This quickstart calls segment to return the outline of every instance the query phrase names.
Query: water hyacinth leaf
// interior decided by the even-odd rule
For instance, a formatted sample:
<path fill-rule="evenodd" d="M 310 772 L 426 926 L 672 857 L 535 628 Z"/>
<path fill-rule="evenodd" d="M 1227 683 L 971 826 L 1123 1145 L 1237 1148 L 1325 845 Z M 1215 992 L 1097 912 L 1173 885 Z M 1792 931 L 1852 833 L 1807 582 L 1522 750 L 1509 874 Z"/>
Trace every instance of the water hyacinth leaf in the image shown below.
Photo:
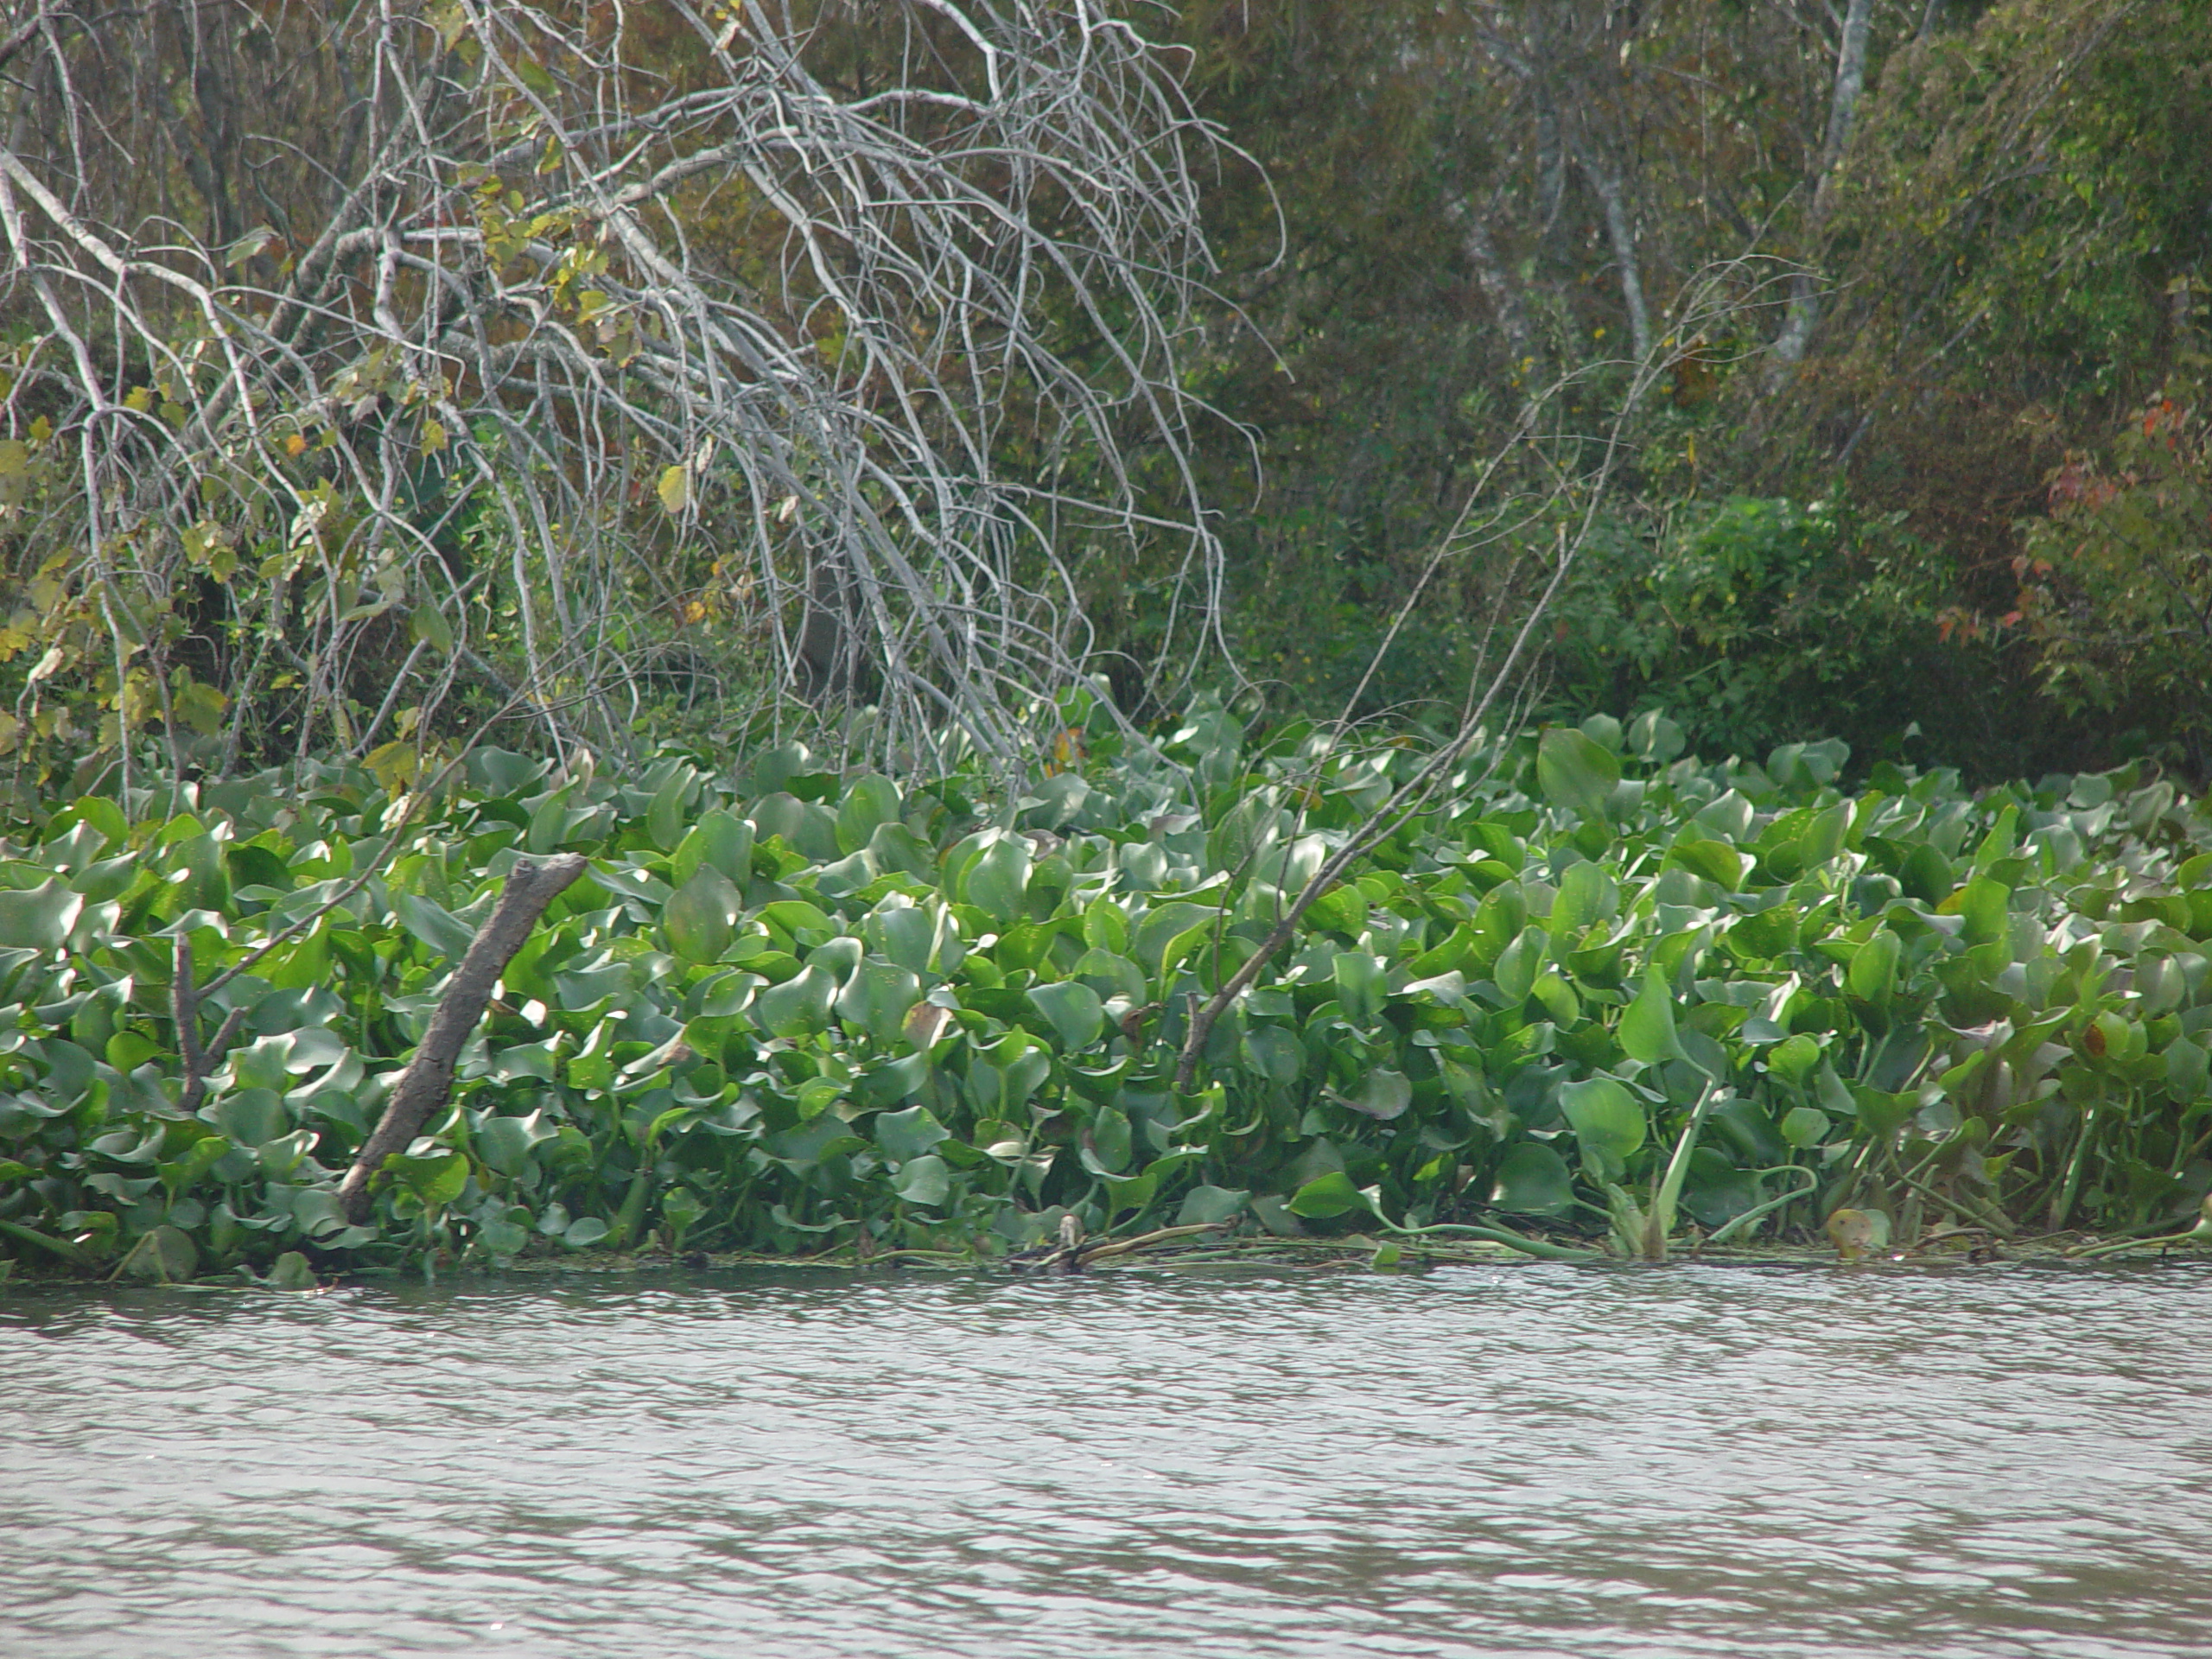
<path fill-rule="evenodd" d="M 846 1021 L 862 1029 L 878 1045 L 887 1049 L 899 1042 L 907 1014 L 921 998 L 920 978 L 909 969 L 883 961 L 863 961 L 851 974 L 837 1000 L 837 1012 Z"/>
<path fill-rule="evenodd" d="M 741 889 L 750 877 L 754 833 L 753 825 L 718 806 L 702 814 L 678 844 L 671 860 L 671 873 L 678 887 L 689 882 L 702 866 L 712 868 Z"/>
<path fill-rule="evenodd" d="M 1779 1127 L 1782 1136 L 1793 1148 L 1808 1149 L 1818 1146 L 1825 1140 L 1829 1131 L 1830 1121 L 1827 1114 L 1814 1107 L 1801 1106 L 1791 1109 L 1782 1119 Z"/>
<path fill-rule="evenodd" d="M 1285 1086 L 1295 1083 L 1306 1066 L 1305 1048 L 1294 1033 L 1281 1027 L 1255 1026 L 1248 1028 L 1242 1038 L 1243 1052 L 1252 1069 L 1268 1082 Z"/>
<path fill-rule="evenodd" d="M 1607 798 L 1621 779 L 1620 761 L 1614 753 L 1580 730 L 1564 726 L 1546 729 L 1539 741 L 1537 764 L 1539 789 L 1547 801 L 1584 819 L 1604 820 Z"/>
<path fill-rule="evenodd" d="M 1566 948 L 1580 941 L 1592 925 L 1609 916 L 1618 905 L 1618 889 L 1610 875 L 1598 864 L 1584 859 L 1574 863 L 1561 874 L 1547 931 Z"/>
<path fill-rule="evenodd" d="M 1379 959 L 1363 951 L 1340 951 L 1334 955 L 1332 969 L 1338 1000 L 1346 1015 L 1356 1026 L 1373 1027 L 1381 1018 L 1384 991 L 1384 966 Z"/>
<path fill-rule="evenodd" d="M 1255 862 L 1271 846 L 1278 832 L 1281 814 L 1262 794 L 1244 794 L 1233 803 L 1208 833 L 1206 846 L 1209 869 L 1249 875 Z"/>
<path fill-rule="evenodd" d="M 655 847 L 668 853 L 679 845 L 684 833 L 683 811 L 696 776 L 688 766 L 677 765 L 652 796 L 646 815 L 647 831 Z"/>
<path fill-rule="evenodd" d="M 1803 869 L 1814 871 L 1833 861 L 1844 849 L 1852 817 L 1851 803 L 1840 801 L 1817 814 L 1798 840 L 1797 849 Z"/>
<path fill-rule="evenodd" d="M 1368 1071 L 1353 1095 L 1336 1096 L 1340 1102 L 1369 1117 L 1382 1122 L 1391 1122 L 1403 1116 L 1412 1103 L 1413 1092 L 1409 1079 L 1401 1071 L 1379 1066 Z"/>
<path fill-rule="evenodd" d="M 494 1172 L 512 1177 L 522 1175 L 530 1166 L 532 1148 L 556 1138 L 556 1130 L 546 1122 L 542 1110 L 536 1110 L 525 1116 L 498 1116 L 485 1120 L 473 1131 L 471 1143 L 478 1157 Z"/>
<path fill-rule="evenodd" d="M 928 1107 L 918 1105 L 905 1111 L 880 1114 L 874 1120 L 874 1135 L 877 1144 L 892 1160 L 901 1164 L 921 1156 L 952 1136 Z"/>
<path fill-rule="evenodd" d="M 464 1154 L 456 1152 L 418 1157 L 397 1154 L 386 1158 L 383 1170 L 387 1175 L 405 1185 L 429 1209 L 442 1208 L 456 1201 L 465 1188 L 469 1176 L 468 1160 Z"/>
<path fill-rule="evenodd" d="M 1740 890 L 1751 867 L 1751 858 L 1732 845 L 1719 840 L 1701 837 L 1678 842 L 1667 852 L 1668 862 L 1714 882 L 1730 893 Z"/>
<path fill-rule="evenodd" d="M 1323 1174 L 1300 1185 L 1285 1206 L 1294 1215 L 1306 1219 L 1329 1219 L 1369 1206 L 1370 1199 L 1344 1173 L 1338 1171 Z"/>
<path fill-rule="evenodd" d="M 45 951 L 56 950 L 67 939 L 86 901 L 58 876 L 28 890 L 0 890 L 0 948 Z"/>
<path fill-rule="evenodd" d="M 1185 1196 L 1176 1217 L 1176 1225 L 1220 1224 L 1232 1220 L 1244 1210 L 1251 1196 L 1248 1190 L 1224 1188 L 1203 1184 L 1192 1188 Z"/>
<path fill-rule="evenodd" d="M 1915 845 L 1897 870 L 1897 879 L 1904 894 L 1930 906 L 1942 903 L 1953 891 L 1955 878 L 1951 863 L 1934 843 L 1923 841 Z"/>
<path fill-rule="evenodd" d="M 873 831 L 862 852 L 880 872 L 899 872 L 925 881 L 931 880 L 935 873 L 935 855 L 927 843 L 901 822 L 881 823 Z"/>
<path fill-rule="evenodd" d="M 931 971 L 932 954 L 937 937 L 938 918 L 929 911 L 911 905 L 898 909 L 880 910 L 864 923 L 864 932 L 875 950 L 902 968 L 918 976 Z"/>
<path fill-rule="evenodd" d="M 230 1141 L 244 1147 L 257 1147 L 282 1135 L 289 1126 L 289 1117 L 280 1094 L 266 1087 L 244 1089 L 226 1096 L 212 1108 L 211 1118 Z"/>
<path fill-rule="evenodd" d="M 1575 1133 L 1583 1163 L 1601 1183 L 1622 1179 L 1627 1160 L 1646 1143 L 1647 1115 L 1624 1086 L 1612 1078 L 1595 1077 L 1560 1086 L 1559 1096 L 1562 1111 Z"/>
<path fill-rule="evenodd" d="M 1878 929 L 1854 953 L 1847 968 L 1847 984 L 1851 994 L 1863 1002 L 1884 1007 L 1891 1001 L 1898 964 L 1903 953 L 1903 940 L 1887 927 Z"/>
<path fill-rule="evenodd" d="M 1211 925 L 1220 912 L 1206 906 L 1179 899 L 1154 906 L 1136 925 L 1130 954 L 1144 972 L 1156 979 L 1163 974 L 1163 962 L 1171 945 L 1193 931 Z"/>
<path fill-rule="evenodd" d="M 1502 995 L 1510 1006 L 1525 1001 L 1532 992 L 1549 951 L 1549 936 L 1541 925 L 1531 923 L 1504 949 L 1492 966 L 1491 976 Z"/>
<path fill-rule="evenodd" d="M 1121 906 L 1109 899 L 1101 898 L 1091 904 L 1084 913 L 1083 938 L 1087 947 L 1117 956 L 1127 956 L 1130 936 L 1128 918 Z"/>
<path fill-rule="evenodd" d="M 581 1217 L 569 1223 L 560 1236 L 564 1245 L 572 1249 L 587 1248 L 605 1240 L 611 1231 L 609 1222 L 599 1217 Z"/>
<path fill-rule="evenodd" d="M 1870 1135 L 1878 1141 L 1885 1140 L 1903 1128 L 1918 1106 L 1916 1092 L 1891 1093 L 1864 1084 L 1853 1084 L 1850 1091 L 1860 1124 Z"/>
<path fill-rule="evenodd" d="M 1028 842 L 1018 836 L 1002 836 L 988 846 L 968 865 L 961 881 L 963 900 L 981 909 L 1003 926 L 1020 919 L 1032 868 L 1032 857 Z"/>
<path fill-rule="evenodd" d="M 1687 1058 L 1676 1033 L 1672 993 L 1664 977 L 1656 967 L 1647 972 L 1643 987 L 1621 1019 L 1617 1034 L 1624 1052 L 1646 1065 Z"/>
<path fill-rule="evenodd" d="M 177 1226 L 164 1224 L 142 1236 L 123 1260 L 118 1270 L 165 1283 L 188 1282 L 199 1268 L 199 1249 L 189 1235 Z"/>
<path fill-rule="evenodd" d="M 752 1012 L 759 1024 L 773 1036 L 792 1040 L 823 1031 L 830 1023 L 831 1008 L 839 988 L 836 978 L 818 966 L 809 965 L 791 980 L 760 993 Z"/>
<path fill-rule="evenodd" d="M 854 1097 L 865 1106 L 875 1109 L 892 1106 L 919 1091 L 929 1078 L 930 1065 L 926 1053 L 912 1053 L 868 1067 L 855 1079 L 852 1088 Z"/>
<path fill-rule="evenodd" d="M 2011 889 L 1998 880 L 1986 876 L 1976 876 L 1947 906 L 1955 902 L 1956 911 L 1965 920 L 1963 937 L 1968 944 L 1985 944 L 2004 940 L 2009 938 Z"/>
<path fill-rule="evenodd" d="M 1087 1049 L 1097 1042 L 1104 1024 L 1103 1006 L 1097 994 L 1087 985 L 1071 981 L 1034 987 L 1027 992 L 1028 1000 L 1051 1025 L 1066 1051 L 1074 1052 Z"/>
<path fill-rule="evenodd" d="M 892 1190 L 903 1202 L 930 1207 L 941 1207 L 951 1192 L 951 1172 L 944 1158 L 932 1154 L 918 1156 L 902 1165 L 892 1180 Z"/>
<path fill-rule="evenodd" d="M 669 899 L 662 912 L 662 929 L 669 947 L 677 956 L 695 964 L 718 960 L 731 945 L 737 919 L 743 911 L 743 899 L 731 881 L 715 868 L 702 864 Z"/>
<path fill-rule="evenodd" d="M 2185 1037 L 2177 1039 L 2169 1045 L 2164 1053 L 2164 1071 L 2168 1085 L 2178 1100 L 2193 1103 L 2205 1100 L 2208 1091 L 2208 1080 L 2212 1080 L 2212 1058 L 2206 1048 Z"/>
<path fill-rule="evenodd" d="M 1802 1033 L 1787 1038 L 1767 1052 L 1765 1063 L 1770 1072 L 1789 1082 L 1801 1084 L 1820 1062 L 1822 1052 L 1817 1039 Z"/>
<path fill-rule="evenodd" d="M 1494 1208 L 1514 1214 L 1554 1217 L 1565 1214 L 1573 1206 L 1573 1179 L 1565 1160 L 1549 1146 L 1526 1141 L 1513 1147 L 1496 1167 L 1489 1201 Z"/>
<path fill-rule="evenodd" d="M 698 989 L 696 1013 L 702 1019 L 724 1019 L 741 1014 L 751 1007 L 759 991 L 769 982 L 764 976 L 747 971 L 736 970 L 718 974 Z"/>
<path fill-rule="evenodd" d="M 1127 1115 L 1111 1107 L 1102 1109 L 1083 1135 L 1080 1146 L 1081 1162 L 1095 1174 L 1107 1175 L 1118 1174 L 1128 1167 L 1134 1147 L 1133 1128 Z"/>
<path fill-rule="evenodd" d="M 849 855 L 867 848 L 878 828 L 899 821 L 902 802 L 899 788 L 890 779 L 872 772 L 850 782 L 836 816 L 836 839 L 841 850 Z"/>
<path fill-rule="evenodd" d="M 262 1282 L 268 1289 L 292 1293 L 312 1291 L 319 1288 L 319 1281 L 304 1255 L 297 1251 L 288 1250 L 279 1255 Z"/>

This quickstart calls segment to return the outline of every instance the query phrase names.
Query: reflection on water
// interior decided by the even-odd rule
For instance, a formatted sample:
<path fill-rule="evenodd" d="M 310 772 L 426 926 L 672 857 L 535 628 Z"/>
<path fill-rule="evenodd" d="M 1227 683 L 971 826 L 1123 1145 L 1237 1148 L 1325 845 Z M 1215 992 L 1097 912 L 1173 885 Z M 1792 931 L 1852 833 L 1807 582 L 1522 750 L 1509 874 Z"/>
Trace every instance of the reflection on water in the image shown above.
<path fill-rule="evenodd" d="M 1621 1270 L 1512 1266 L 1401 1278 L 1133 1274 L 1045 1282 L 743 1279 L 301 1297 L 19 1292 L 0 1304 L 0 1653 L 60 1659 L 209 1655 L 872 1656 L 2138 1656 L 2212 1651 L 2212 1276 L 2192 1266 L 2145 1273 Z"/>

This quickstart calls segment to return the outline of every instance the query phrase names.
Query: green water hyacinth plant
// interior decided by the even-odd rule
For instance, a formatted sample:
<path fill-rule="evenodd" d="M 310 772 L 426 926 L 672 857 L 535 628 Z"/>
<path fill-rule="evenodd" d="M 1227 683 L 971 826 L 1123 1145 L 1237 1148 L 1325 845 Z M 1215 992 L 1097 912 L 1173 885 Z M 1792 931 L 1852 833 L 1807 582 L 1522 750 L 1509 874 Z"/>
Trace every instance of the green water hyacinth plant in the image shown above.
<path fill-rule="evenodd" d="M 360 768 L 321 762 L 224 785 L 171 785 L 75 801 L 11 837 L 0 858 L 0 1245 L 20 1269 L 183 1278 L 619 1249 L 995 1255 L 1047 1240 L 1068 1216 L 1090 1237 L 1207 1222 L 1273 1234 L 1493 1240 L 1537 1254 L 1658 1258 L 1689 1242 L 1812 1237 L 1836 1208 L 1881 1213 L 1896 1243 L 1943 1231 L 2186 1235 L 2211 1182 L 2212 821 L 2202 804 L 2127 770 L 1965 794 L 1952 776 L 1882 767 L 1847 792 L 1840 745 L 1785 746 L 1760 764 L 1691 759 L 1661 715 L 1480 741 L 1446 789 L 1325 895 L 1205 1037 L 1187 1088 L 1176 1082 L 1192 1010 L 1249 960 L 1288 900 L 1422 759 L 1418 743 L 1363 743 L 1301 726 L 1251 742 L 1226 709 L 1205 704 L 1147 753 L 1071 703 L 1071 766 L 1006 789 L 843 773 L 789 746 L 730 766 L 672 752 L 626 778 L 555 774 L 541 759 L 485 748 L 436 794 L 398 799 Z M 445 1107 L 374 1174 L 365 1221 L 349 1221 L 336 1190 L 514 861 L 564 852 L 589 860 L 506 968 Z"/>

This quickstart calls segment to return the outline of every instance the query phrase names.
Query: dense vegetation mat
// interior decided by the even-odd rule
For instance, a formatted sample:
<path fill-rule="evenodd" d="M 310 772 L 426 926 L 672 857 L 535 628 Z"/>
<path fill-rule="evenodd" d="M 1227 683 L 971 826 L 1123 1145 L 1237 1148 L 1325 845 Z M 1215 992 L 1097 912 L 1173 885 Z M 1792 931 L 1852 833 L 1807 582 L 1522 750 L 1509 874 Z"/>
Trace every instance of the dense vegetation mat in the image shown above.
<path fill-rule="evenodd" d="M 1840 746 L 1785 747 L 1762 765 L 1685 760 L 1665 719 L 1555 728 L 1480 748 L 1442 795 L 1315 904 L 1176 1077 L 1192 1009 L 1249 957 L 1287 902 L 1422 753 L 1291 728 L 1256 748 L 1219 708 L 1203 708 L 1154 756 L 1073 728 L 1059 768 L 1009 795 L 959 778 L 915 785 L 821 770 L 796 747 L 759 754 L 735 773 L 672 753 L 632 775 L 558 777 L 539 759 L 480 750 L 442 792 L 396 798 L 361 769 L 320 763 L 252 779 L 80 799 L 9 842 L 0 868 L 0 1246 L 22 1268 L 168 1277 L 626 1250 L 1001 1255 L 1178 1227 L 1656 1256 L 1694 1229 L 1715 1243 L 1828 1236 L 1847 1249 L 2082 1227 L 2113 1236 L 2186 1233 L 2212 1179 L 2206 1025 L 2212 1024 L 2212 816 L 2131 771 L 1963 794 L 1952 775 L 1878 769 L 1859 793 L 1840 793 Z M 589 860 L 507 964 L 443 1106 L 373 1176 L 358 1225 L 338 1188 L 516 861 L 567 852 Z"/>

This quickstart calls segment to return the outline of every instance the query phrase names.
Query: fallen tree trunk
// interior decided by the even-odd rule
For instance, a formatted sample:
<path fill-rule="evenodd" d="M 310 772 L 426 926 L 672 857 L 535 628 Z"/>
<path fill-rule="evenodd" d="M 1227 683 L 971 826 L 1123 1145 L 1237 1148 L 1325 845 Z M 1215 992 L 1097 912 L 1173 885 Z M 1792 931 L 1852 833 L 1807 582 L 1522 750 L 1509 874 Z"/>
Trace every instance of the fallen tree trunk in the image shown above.
<path fill-rule="evenodd" d="M 434 1012 L 423 1040 L 402 1074 L 379 1121 L 364 1144 L 340 1187 L 340 1205 L 349 1222 L 365 1224 L 371 1211 L 371 1182 L 388 1156 L 406 1151 L 427 1119 L 449 1098 L 459 1054 L 480 1020 L 499 977 L 550 903 L 581 875 L 588 861 L 582 855 L 567 854 L 540 861 L 524 859 L 515 864 L 491 916 L 477 932 Z"/>

